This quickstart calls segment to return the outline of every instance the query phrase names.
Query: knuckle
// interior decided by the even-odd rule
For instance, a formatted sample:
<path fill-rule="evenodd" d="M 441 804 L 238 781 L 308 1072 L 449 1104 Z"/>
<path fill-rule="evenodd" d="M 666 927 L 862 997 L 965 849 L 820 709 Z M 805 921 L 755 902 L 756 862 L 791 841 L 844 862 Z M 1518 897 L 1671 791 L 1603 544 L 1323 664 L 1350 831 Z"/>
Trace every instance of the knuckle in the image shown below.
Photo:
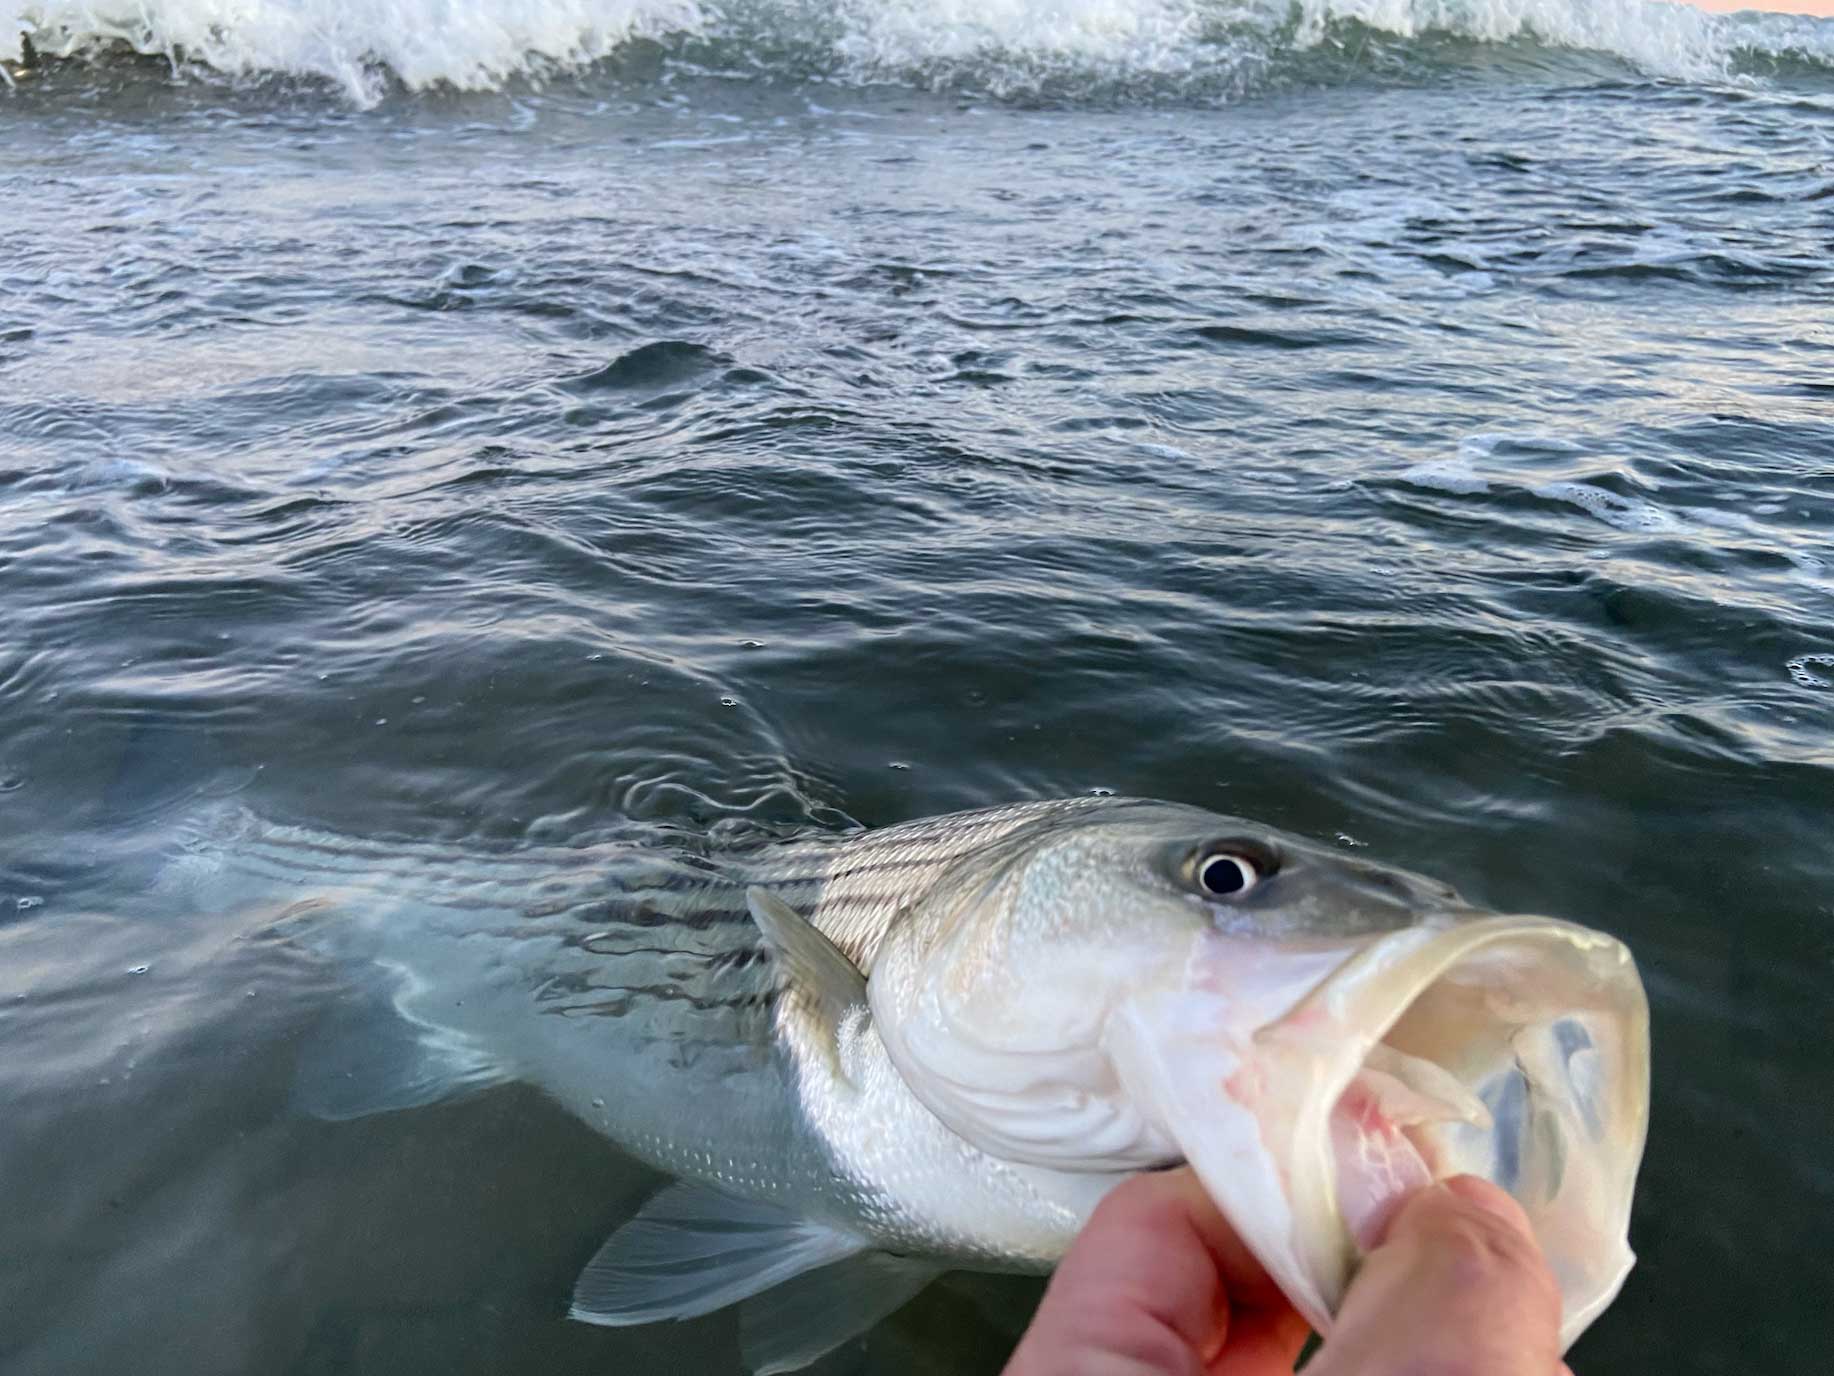
<path fill-rule="evenodd" d="M 1499 1220 L 1486 1216 L 1461 1215 L 1444 1221 L 1434 1230 L 1432 1243 L 1448 1263 L 1460 1272 L 1462 1278 L 1475 1283 L 1506 1275 L 1513 1279 L 1521 1271 L 1542 1269 L 1531 1242 Z"/>
<path fill-rule="evenodd" d="M 1554 1275 L 1533 1239 L 1497 1217 L 1484 1215 L 1464 1215 L 1437 1229 L 1433 1241 L 1451 1285 L 1463 1291 L 1508 1294 L 1512 1310 L 1535 1318 L 1538 1327 L 1557 1332 L 1561 1302 Z M 1460 1376 L 1452 1370 L 1443 1376 Z"/>
<path fill-rule="evenodd" d="M 1109 1228 L 1124 1224 L 1136 1228 L 1154 1229 L 1181 1215 L 1183 1211 L 1178 1197 L 1166 1189 L 1163 1181 L 1153 1176 L 1137 1176 L 1122 1183 L 1107 1194 L 1092 1213 L 1088 1226 Z"/>
<path fill-rule="evenodd" d="M 1196 1356 L 1188 1344 L 1169 1328 L 1156 1325 L 1133 1330 L 1108 1345 L 1113 1355 L 1145 1372 L 1164 1373 L 1168 1376 L 1196 1376 L 1200 1369 Z"/>

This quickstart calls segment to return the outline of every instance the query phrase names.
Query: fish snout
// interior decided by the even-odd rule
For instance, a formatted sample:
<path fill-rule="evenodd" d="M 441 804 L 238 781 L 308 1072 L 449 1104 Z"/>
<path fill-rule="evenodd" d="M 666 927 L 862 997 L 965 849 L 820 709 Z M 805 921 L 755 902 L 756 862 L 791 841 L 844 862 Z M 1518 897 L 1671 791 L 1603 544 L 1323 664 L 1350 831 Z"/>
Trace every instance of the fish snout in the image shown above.
<path fill-rule="evenodd" d="M 1444 925 L 1491 915 L 1488 911 L 1471 907 L 1453 886 L 1433 878 L 1372 863 L 1352 862 L 1336 867 L 1333 900 L 1338 912 L 1360 914 L 1359 926 L 1366 930 L 1392 929 L 1424 921 Z"/>

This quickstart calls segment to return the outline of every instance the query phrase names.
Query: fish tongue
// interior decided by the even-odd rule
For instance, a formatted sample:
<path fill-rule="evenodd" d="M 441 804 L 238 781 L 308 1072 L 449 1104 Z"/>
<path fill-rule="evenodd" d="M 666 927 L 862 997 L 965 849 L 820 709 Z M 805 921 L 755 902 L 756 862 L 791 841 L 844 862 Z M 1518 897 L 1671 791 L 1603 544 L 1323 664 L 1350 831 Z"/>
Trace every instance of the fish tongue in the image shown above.
<path fill-rule="evenodd" d="M 1432 1182 L 1442 1171 L 1429 1129 L 1443 1123 L 1465 1123 L 1487 1130 L 1492 1124 L 1491 1112 L 1474 1093 L 1440 1065 L 1379 1042 L 1332 1109 L 1330 1124 L 1338 1207 L 1358 1246 L 1366 1251 L 1375 1245 L 1396 1205 L 1410 1192 Z"/>
<path fill-rule="evenodd" d="M 1424 1120 L 1417 1114 L 1433 1112 L 1434 1103 L 1384 1071 L 1365 1069 L 1358 1074 L 1333 1107 L 1330 1124 L 1338 1207 L 1358 1246 L 1366 1250 L 1376 1245 L 1393 1209 L 1406 1194 L 1433 1181 L 1434 1172 L 1406 1127 Z"/>

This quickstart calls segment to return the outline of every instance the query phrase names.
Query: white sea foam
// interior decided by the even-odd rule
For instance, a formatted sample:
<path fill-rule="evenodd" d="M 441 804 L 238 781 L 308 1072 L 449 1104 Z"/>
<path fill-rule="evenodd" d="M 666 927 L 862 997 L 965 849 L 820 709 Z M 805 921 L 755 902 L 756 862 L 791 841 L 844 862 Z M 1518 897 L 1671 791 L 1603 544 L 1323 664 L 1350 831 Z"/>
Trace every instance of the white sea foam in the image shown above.
<path fill-rule="evenodd" d="M 1478 470 L 1478 465 L 1487 459 L 1497 447 L 1512 437 L 1501 433 L 1477 433 L 1461 439 L 1454 458 L 1426 462 L 1412 466 L 1396 475 L 1400 480 L 1414 486 L 1463 495 L 1483 494 L 1489 491 L 1489 482 Z"/>
<path fill-rule="evenodd" d="M 1800 686 L 1821 688 L 1834 687 L 1834 683 L 1814 671 L 1818 668 L 1834 670 L 1834 654 L 1815 653 L 1798 656 L 1788 661 L 1786 667 L 1792 679 Z"/>
<path fill-rule="evenodd" d="M 1332 21 L 1355 20 L 1371 28 L 1407 38 L 1436 33 L 1491 42 L 1531 39 L 1553 46 L 1603 52 L 1626 59 L 1654 75 L 1707 80 L 1725 74 L 1731 53 L 1752 45 L 1765 52 L 1788 31 L 1808 27 L 1792 23 L 1752 25 L 1747 20 L 1715 15 L 1667 0 L 1301 0 L 1300 41 L 1322 41 Z M 1823 52 L 1834 52 L 1825 29 L 1819 38 Z"/>
<path fill-rule="evenodd" d="M 1478 474 L 1467 460 L 1450 459 L 1424 463 L 1410 467 L 1397 475 L 1400 480 L 1414 486 L 1461 495 L 1481 494 L 1489 490 L 1489 482 Z"/>
<path fill-rule="evenodd" d="M 1525 492 L 1541 500 L 1573 508 L 1618 531 L 1685 539 L 1701 546 L 1764 551 L 1788 562 L 1802 580 L 1825 588 L 1832 555 L 1818 544 L 1821 532 L 1796 529 L 1770 519 L 1783 513 L 1780 503 L 1758 503 L 1746 511 L 1728 511 L 1701 503 L 1706 500 L 1728 500 L 1724 493 L 1702 492 L 1678 509 L 1637 494 L 1570 477 L 1541 478 L 1550 463 L 1571 473 L 1580 462 L 1596 469 L 1596 455 L 1589 463 L 1586 447 L 1554 435 L 1523 431 L 1474 433 L 1460 440 L 1455 456 L 1420 463 L 1395 472 L 1394 479 L 1411 486 L 1466 497 Z M 1653 492 L 1668 484 L 1621 462 L 1610 471 L 1614 483 Z M 1791 674 L 1805 684 L 1812 665 L 1834 662 L 1826 657 L 1814 655 L 1790 663 Z"/>
<path fill-rule="evenodd" d="M 407 87 L 493 88 L 513 77 L 584 66 L 637 39 L 766 37 L 778 60 L 854 76 L 946 80 L 958 75 L 995 89 L 1058 75 L 1125 82 L 1250 70 L 1319 53 L 1353 55 L 1352 45 L 1440 36 L 1487 43 L 1525 42 L 1612 54 L 1654 75 L 1687 79 L 1723 79 L 1749 56 L 1789 56 L 1834 66 L 1834 22 L 1778 15 L 1712 15 L 1666 0 L 0 0 L 0 57 L 21 58 L 21 34 L 45 54 L 78 55 L 116 44 L 233 74 L 274 72 L 331 79 L 364 103 L 380 97 L 389 74 Z"/>
<path fill-rule="evenodd" d="M 1396 475 L 1402 483 L 1466 496 L 1488 493 L 1494 480 L 1511 487 L 1523 477 L 1512 462 L 1497 463 L 1497 450 L 1504 445 L 1543 457 L 1581 455 L 1584 449 L 1560 437 L 1523 432 L 1518 434 L 1485 432 L 1463 437 L 1454 457 L 1417 464 Z M 1610 526 L 1627 531 L 1657 533 L 1684 530 L 1687 523 L 1663 507 L 1642 497 L 1622 495 L 1588 482 L 1563 479 L 1521 484 L 1537 498 L 1570 504 Z M 1624 476 L 1646 487 L 1655 484 L 1627 469 Z M 1487 475 L 1485 468 L 1494 466 L 1498 471 Z"/>
<path fill-rule="evenodd" d="M 41 53 L 76 55 L 118 42 L 140 52 L 200 62 L 231 75 L 273 72 L 329 78 L 366 104 L 381 95 L 383 67 L 412 90 L 445 84 L 465 89 L 492 89 L 511 76 L 586 65 L 636 38 L 706 31 L 710 15 L 694 0 L 6 0 L 0 0 L 0 55 L 19 56 L 18 33 L 30 34 Z"/>
<path fill-rule="evenodd" d="M 1621 530 L 1655 533 L 1683 530 L 1685 523 L 1664 508 L 1641 498 L 1627 497 L 1587 483 L 1568 481 L 1556 481 L 1535 486 L 1531 489 L 1534 494 L 1545 499 L 1570 503 L 1608 525 Z"/>
<path fill-rule="evenodd" d="M 64 479 L 64 490 L 75 493 L 108 490 L 153 494 L 168 491 L 172 475 L 161 469 L 137 459 L 116 457 L 85 463 L 70 471 Z"/>

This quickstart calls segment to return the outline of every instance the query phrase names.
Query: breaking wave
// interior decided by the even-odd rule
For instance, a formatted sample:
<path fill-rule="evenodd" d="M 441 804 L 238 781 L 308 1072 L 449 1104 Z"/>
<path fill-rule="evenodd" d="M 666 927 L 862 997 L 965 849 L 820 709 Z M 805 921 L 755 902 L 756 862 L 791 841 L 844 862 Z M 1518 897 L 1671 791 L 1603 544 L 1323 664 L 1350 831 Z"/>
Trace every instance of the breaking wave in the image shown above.
<path fill-rule="evenodd" d="M 1698 81 L 1753 79 L 1781 70 L 1834 75 L 1834 21 L 1769 13 L 1710 14 L 1665 0 L 389 0 L 0 0 L 0 76 L 48 59 L 91 61 L 126 52 L 165 59 L 178 71 L 301 77 L 335 83 L 361 104 L 375 103 L 393 90 L 495 89 L 515 80 L 547 80 L 612 58 L 660 59 L 718 72 L 981 90 L 997 95 L 1162 94 L 1240 90 L 1282 79 L 1325 82 L 1344 75 L 1422 75 L 1433 69 L 1514 62 L 1544 68 L 1589 55 L 1651 77 Z"/>

